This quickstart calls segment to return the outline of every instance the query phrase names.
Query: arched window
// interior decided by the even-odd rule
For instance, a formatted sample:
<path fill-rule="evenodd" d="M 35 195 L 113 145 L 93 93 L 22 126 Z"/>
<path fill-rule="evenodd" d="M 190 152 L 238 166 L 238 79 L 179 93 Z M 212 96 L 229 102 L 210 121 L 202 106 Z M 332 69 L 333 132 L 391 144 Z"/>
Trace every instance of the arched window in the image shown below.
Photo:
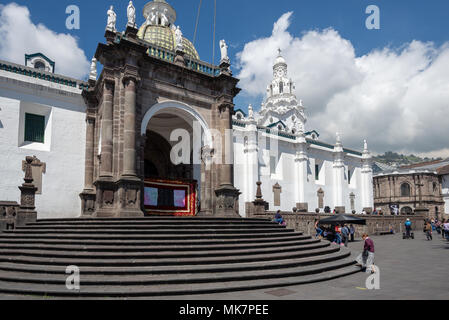
<path fill-rule="evenodd" d="M 283 92 L 284 86 L 283 82 L 280 82 L 279 87 L 279 91 L 281 95 Z"/>
<path fill-rule="evenodd" d="M 37 61 L 36 63 L 35 61 L 34 68 L 36 69 L 43 70 L 47 69 L 46 68 L 45 64 L 41 61 Z"/>
<path fill-rule="evenodd" d="M 403 183 L 401 186 L 401 197 L 410 197 L 411 195 L 411 189 L 409 184 L 407 183 Z"/>
<path fill-rule="evenodd" d="M 401 214 L 404 215 L 413 215 L 413 209 L 409 207 L 403 207 L 401 210 Z"/>

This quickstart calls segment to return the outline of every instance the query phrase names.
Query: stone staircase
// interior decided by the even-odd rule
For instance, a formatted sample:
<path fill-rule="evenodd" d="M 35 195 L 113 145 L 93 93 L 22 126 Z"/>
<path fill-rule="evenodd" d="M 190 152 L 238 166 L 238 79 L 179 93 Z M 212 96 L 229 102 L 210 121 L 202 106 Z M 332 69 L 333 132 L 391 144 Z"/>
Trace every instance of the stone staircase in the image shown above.
<path fill-rule="evenodd" d="M 76 219 L 42 220 L 17 229 L 0 233 L 0 294 L 57 297 L 83 297 L 108 298 L 178 296 L 273 288 L 324 281 L 352 274 L 359 271 L 349 251 L 326 242 L 317 240 L 263 219 L 195 218 L 150 217 L 139 219 Z M 80 270 L 80 291 L 71 291 L 66 288 L 66 267 L 76 265 Z"/>

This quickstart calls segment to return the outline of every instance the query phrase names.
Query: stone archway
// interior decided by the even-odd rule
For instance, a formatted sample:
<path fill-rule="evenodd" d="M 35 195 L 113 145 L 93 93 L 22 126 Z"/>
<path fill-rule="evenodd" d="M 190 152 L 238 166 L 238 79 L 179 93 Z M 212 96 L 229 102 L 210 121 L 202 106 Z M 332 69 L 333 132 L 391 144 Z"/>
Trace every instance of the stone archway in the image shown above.
<path fill-rule="evenodd" d="M 141 133 L 143 133 L 142 155 L 141 160 L 142 176 L 147 180 L 158 180 L 178 182 L 183 181 L 187 183 L 193 182 L 197 187 L 196 198 L 200 200 L 198 210 L 207 210 L 211 212 L 212 204 L 211 183 L 211 176 L 203 162 L 204 152 L 205 149 L 211 149 L 212 142 L 210 130 L 208 125 L 204 118 L 196 111 L 188 105 L 173 101 L 167 101 L 153 106 L 148 110 L 143 118 L 141 126 Z M 179 142 L 171 141 L 171 135 L 174 131 L 179 129 L 188 132 L 190 140 L 189 163 L 173 164 L 171 158 L 172 148 Z"/>

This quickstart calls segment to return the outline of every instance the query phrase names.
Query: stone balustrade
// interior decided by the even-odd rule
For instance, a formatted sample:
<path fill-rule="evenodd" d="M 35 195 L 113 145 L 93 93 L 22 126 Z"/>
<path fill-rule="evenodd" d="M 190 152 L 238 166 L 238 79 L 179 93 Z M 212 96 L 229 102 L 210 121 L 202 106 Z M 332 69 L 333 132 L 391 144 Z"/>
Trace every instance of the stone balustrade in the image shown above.
<path fill-rule="evenodd" d="M 360 238 L 365 233 L 373 235 L 379 232 L 389 231 L 392 226 L 395 233 L 402 233 L 404 230 L 404 223 L 408 217 L 412 222 L 413 229 L 415 232 L 419 232 L 423 230 L 425 216 L 420 215 L 408 216 L 403 215 L 401 216 L 355 215 L 366 220 L 366 225 L 354 225 L 356 232 L 356 238 Z M 304 213 L 299 213 L 281 212 L 287 224 L 287 227 L 307 234 L 314 235 L 315 231 L 314 225 L 317 218 L 319 220 L 333 216 L 328 214 Z M 255 213 L 250 217 L 255 218 L 273 219 L 276 212 L 266 212 L 264 213 Z"/>

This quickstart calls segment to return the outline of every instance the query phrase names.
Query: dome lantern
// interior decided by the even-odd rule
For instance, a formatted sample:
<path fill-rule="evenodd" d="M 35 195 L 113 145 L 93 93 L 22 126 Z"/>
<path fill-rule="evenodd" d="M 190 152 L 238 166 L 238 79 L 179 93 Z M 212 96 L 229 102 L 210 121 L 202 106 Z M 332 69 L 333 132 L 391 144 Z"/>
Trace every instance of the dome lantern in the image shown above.
<path fill-rule="evenodd" d="M 173 7 L 164 0 L 155 0 L 146 4 L 143 10 L 143 14 L 145 18 L 145 22 L 140 28 L 137 35 L 139 39 L 143 40 L 151 44 L 162 48 L 172 52 L 176 51 L 176 40 L 175 35 L 176 27 L 174 24 L 176 20 L 177 16 L 176 12 Z M 184 37 L 182 38 L 183 46 L 182 46 L 186 56 L 197 60 L 201 60 L 196 49 L 192 43 Z"/>

